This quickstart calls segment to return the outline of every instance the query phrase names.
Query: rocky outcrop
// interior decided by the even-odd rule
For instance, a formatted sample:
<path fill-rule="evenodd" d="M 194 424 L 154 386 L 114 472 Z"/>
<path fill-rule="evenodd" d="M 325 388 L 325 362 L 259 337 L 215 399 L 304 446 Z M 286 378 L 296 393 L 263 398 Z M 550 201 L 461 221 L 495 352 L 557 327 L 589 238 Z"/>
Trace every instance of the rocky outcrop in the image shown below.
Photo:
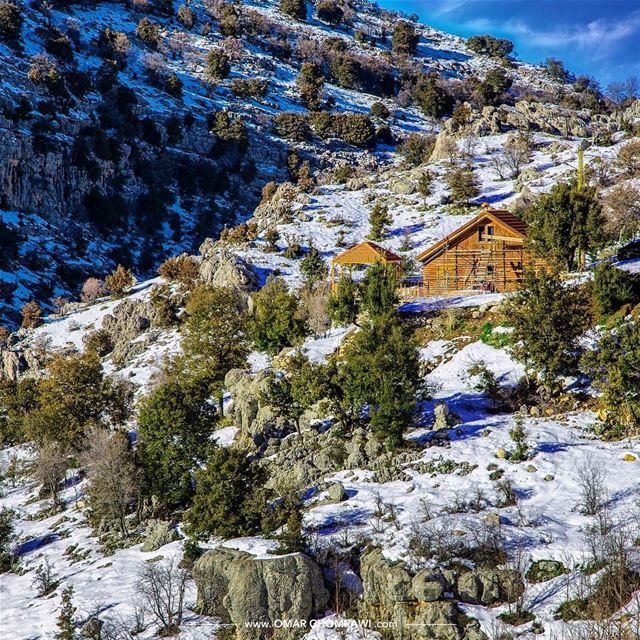
<path fill-rule="evenodd" d="M 485 640 L 486 636 L 481 632 L 478 622 L 465 616 L 458 607 L 451 591 L 455 588 L 455 576 L 454 572 L 425 569 L 413 575 L 401 561 L 394 562 L 385 558 L 380 549 L 372 549 L 363 555 L 361 563 L 361 575 L 364 593 L 360 605 L 361 615 L 377 621 L 393 621 L 396 625 L 390 629 L 393 639 L 468 640 Z"/>
<path fill-rule="evenodd" d="M 197 589 L 197 608 L 204 614 L 219 617 L 224 622 L 234 624 L 238 639 L 243 640 L 259 640 L 273 636 L 276 620 L 308 621 L 324 613 L 328 604 L 329 594 L 324 585 L 321 570 L 314 561 L 301 553 L 271 558 L 257 558 L 243 551 L 219 547 L 197 560 L 192 571 Z M 277 633 L 283 637 L 293 637 L 298 631 L 281 629 Z M 248 628 L 247 623 L 264 625 L 265 628 Z"/>
<path fill-rule="evenodd" d="M 151 520 L 147 525 L 145 535 L 145 539 L 142 546 L 142 552 L 148 552 L 155 551 L 163 546 L 172 542 L 178 539 L 178 535 L 175 528 L 171 527 L 169 522 L 157 520 Z"/>
<path fill-rule="evenodd" d="M 292 215 L 292 206 L 300 192 L 296 186 L 289 182 L 285 182 L 279 185 L 271 197 L 261 202 L 255 210 L 253 219 L 258 225 L 259 230 L 263 230 L 278 224 L 285 224 L 291 221 Z"/>
<path fill-rule="evenodd" d="M 247 292 L 257 290 L 259 286 L 259 279 L 256 271 L 251 262 L 233 253 L 227 248 L 208 237 L 199 248 L 202 258 L 199 265 L 199 278 L 202 283 L 217 287 L 228 287 Z"/>
<path fill-rule="evenodd" d="M 0 349 L 0 366 L 0 379 L 7 379 L 13 382 L 16 382 L 21 372 L 24 371 L 27 365 L 22 355 L 17 351 Z"/>

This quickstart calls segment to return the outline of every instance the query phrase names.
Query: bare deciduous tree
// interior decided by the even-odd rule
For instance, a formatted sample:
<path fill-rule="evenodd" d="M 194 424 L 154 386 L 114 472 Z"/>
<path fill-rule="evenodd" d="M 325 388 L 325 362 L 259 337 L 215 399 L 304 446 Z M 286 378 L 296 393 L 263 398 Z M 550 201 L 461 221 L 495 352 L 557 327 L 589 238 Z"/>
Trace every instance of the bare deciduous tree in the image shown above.
<path fill-rule="evenodd" d="M 161 631 L 167 634 L 173 631 L 178 631 L 182 621 L 184 606 L 184 601 L 188 572 L 179 566 L 179 558 L 173 557 L 172 559 L 149 564 L 144 564 L 140 571 L 137 586 L 138 593 L 146 610 L 161 627 Z"/>
<path fill-rule="evenodd" d="M 89 487 L 88 491 L 93 509 L 103 517 L 116 523 L 122 535 L 127 537 L 128 533 L 126 516 L 140 494 L 140 475 L 133 462 L 126 433 L 118 432 L 111 435 L 104 429 L 95 429 L 88 438 L 89 445 L 83 456 L 83 461 L 88 467 Z"/>
<path fill-rule="evenodd" d="M 580 490 L 580 497 L 578 506 L 585 515 L 595 515 L 602 510 L 607 501 L 607 490 L 605 474 L 596 464 L 593 460 L 587 460 L 578 470 L 577 478 Z"/>
<path fill-rule="evenodd" d="M 37 454 L 33 470 L 33 474 L 36 481 L 42 484 L 47 494 L 51 496 L 55 506 L 60 505 L 60 483 L 65 479 L 66 471 L 68 467 L 68 459 L 60 443 L 54 441 L 45 444 L 39 448 Z"/>

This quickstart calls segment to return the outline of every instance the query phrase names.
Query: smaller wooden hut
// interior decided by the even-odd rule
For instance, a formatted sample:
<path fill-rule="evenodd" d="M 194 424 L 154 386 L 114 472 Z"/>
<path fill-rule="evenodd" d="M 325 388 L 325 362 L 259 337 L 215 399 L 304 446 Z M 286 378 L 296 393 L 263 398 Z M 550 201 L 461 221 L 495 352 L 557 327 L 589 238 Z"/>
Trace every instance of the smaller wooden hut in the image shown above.
<path fill-rule="evenodd" d="M 401 270 L 402 258 L 396 254 L 371 241 L 367 240 L 350 247 L 342 253 L 332 259 L 330 269 L 330 279 L 332 291 L 335 287 L 336 282 L 346 269 L 351 273 L 354 266 L 359 265 L 371 265 L 379 262 L 385 265 L 394 265 L 399 277 Z"/>

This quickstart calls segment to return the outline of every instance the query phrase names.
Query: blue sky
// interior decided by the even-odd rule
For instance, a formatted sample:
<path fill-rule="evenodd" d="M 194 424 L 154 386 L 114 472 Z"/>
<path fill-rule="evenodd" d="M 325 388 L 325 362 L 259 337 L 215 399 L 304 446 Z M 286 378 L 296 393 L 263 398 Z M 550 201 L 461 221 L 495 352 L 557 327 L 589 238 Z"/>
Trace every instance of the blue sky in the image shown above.
<path fill-rule="evenodd" d="M 526 61 L 537 63 L 549 57 L 558 57 L 564 61 L 568 69 L 579 75 L 584 74 L 594 76 L 605 87 L 610 81 L 624 79 L 632 75 L 640 77 L 640 0 L 377 0 L 382 7 L 419 14 L 421 21 L 446 31 L 464 36 L 487 33 L 508 38 L 514 42 L 517 56 Z"/>

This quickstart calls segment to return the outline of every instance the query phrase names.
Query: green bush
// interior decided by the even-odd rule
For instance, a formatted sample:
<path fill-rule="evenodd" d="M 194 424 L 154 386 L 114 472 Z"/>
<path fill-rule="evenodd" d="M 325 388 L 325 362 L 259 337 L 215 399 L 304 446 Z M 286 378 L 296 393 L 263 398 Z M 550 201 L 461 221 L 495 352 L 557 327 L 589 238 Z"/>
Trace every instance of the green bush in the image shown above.
<path fill-rule="evenodd" d="M 344 11 L 336 0 L 321 0 L 316 6 L 316 13 L 318 18 L 332 26 L 340 24 L 344 17 Z"/>
<path fill-rule="evenodd" d="M 253 296 L 254 309 L 250 324 L 250 335 L 257 349 L 274 355 L 280 352 L 285 346 L 292 346 L 302 341 L 306 334 L 306 328 L 304 322 L 300 319 L 298 309 L 298 301 L 295 295 L 290 293 L 285 282 L 282 278 L 270 277 L 262 289 Z"/>
<path fill-rule="evenodd" d="M 256 78 L 248 79 L 238 79 L 231 80 L 230 89 L 237 97 L 250 98 L 260 100 L 264 98 L 268 91 L 268 82 L 265 80 Z"/>
<path fill-rule="evenodd" d="M 387 206 L 377 201 L 369 212 L 369 222 L 370 228 L 369 237 L 374 240 L 382 240 L 386 235 L 387 228 L 393 221 Z"/>
<path fill-rule="evenodd" d="M 281 112 L 275 117 L 273 125 L 274 132 L 280 137 L 297 141 L 303 141 L 308 139 L 310 135 L 310 131 L 308 122 L 308 118 L 304 114 L 292 112 Z"/>
<path fill-rule="evenodd" d="M 307 17 L 307 13 L 306 0 L 280 0 L 279 7 L 282 12 L 298 20 L 304 21 Z"/>
<path fill-rule="evenodd" d="M 395 26 L 392 38 L 392 48 L 395 53 L 410 55 L 414 55 L 416 52 L 419 39 L 418 35 L 416 34 L 415 27 L 412 23 L 405 21 L 399 21 Z"/>
<path fill-rule="evenodd" d="M 603 262 L 596 267 L 592 286 L 592 291 L 597 313 L 604 315 L 612 314 L 626 304 L 637 304 L 640 300 L 640 284 L 637 278 L 607 262 Z"/>
<path fill-rule="evenodd" d="M 333 126 L 336 136 L 349 144 L 362 148 L 368 148 L 374 145 L 376 133 L 375 127 L 368 116 L 363 114 L 341 113 L 333 116 Z"/>
<path fill-rule="evenodd" d="M 509 39 L 499 38 L 489 35 L 478 35 L 470 37 L 467 41 L 467 48 L 474 53 L 485 56 L 501 58 L 507 56 L 513 51 L 514 45 Z"/>
<path fill-rule="evenodd" d="M 411 167 L 417 167 L 427 162 L 432 152 L 435 145 L 435 136 L 427 134 L 410 133 L 401 144 L 399 150 L 406 164 Z"/>
<path fill-rule="evenodd" d="M 23 22 L 22 10 L 19 5 L 8 2 L 0 2 L 0 41 L 13 44 L 19 41 L 20 39 Z"/>
<path fill-rule="evenodd" d="M 440 118 L 450 115 L 453 107 L 453 100 L 444 86 L 438 82 L 438 79 L 434 77 L 421 75 L 418 79 L 414 92 L 414 100 L 425 115 L 435 118 Z"/>
<path fill-rule="evenodd" d="M 185 519 L 190 535 L 206 537 L 213 535 L 228 538 L 250 535 L 260 532 L 262 520 L 268 508 L 264 487 L 267 477 L 262 467 L 248 458 L 246 453 L 233 447 L 215 448 L 207 460 L 205 468 L 196 472 L 196 489 L 192 505 L 186 514 Z"/>
<path fill-rule="evenodd" d="M 456 167 L 448 172 L 445 176 L 445 180 L 450 190 L 452 202 L 456 205 L 465 207 L 470 205 L 471 201 L 480 194 L 480 183 L 478 179 L 475 175 L 471 166 L 469 165 L 462 167 Z"/>
<path fill-rule="evenodd" d="M 380 102 L 375 102 L 370 109 L 370 115 L 373 117 L 385 120 L 390 117 L 390 112 L 384 103 Z"/>
<path fill-rule="evenodd" d="M 151 21 L 148 17 L 143 17 L 139 22 L 136 28 L 135 35 L 144 42 L 154 48 L 156 48 L 160 42 L 161 38 L 160 29 L 160 25 Z"/>
<path fill-rule="evenodd" d="M 207 56 L 207 73 L 210 78 L 217 80 L 224 79 L 229 75 L 231 68 L 228 55 L 220 48 L 212 48 Z"/>

